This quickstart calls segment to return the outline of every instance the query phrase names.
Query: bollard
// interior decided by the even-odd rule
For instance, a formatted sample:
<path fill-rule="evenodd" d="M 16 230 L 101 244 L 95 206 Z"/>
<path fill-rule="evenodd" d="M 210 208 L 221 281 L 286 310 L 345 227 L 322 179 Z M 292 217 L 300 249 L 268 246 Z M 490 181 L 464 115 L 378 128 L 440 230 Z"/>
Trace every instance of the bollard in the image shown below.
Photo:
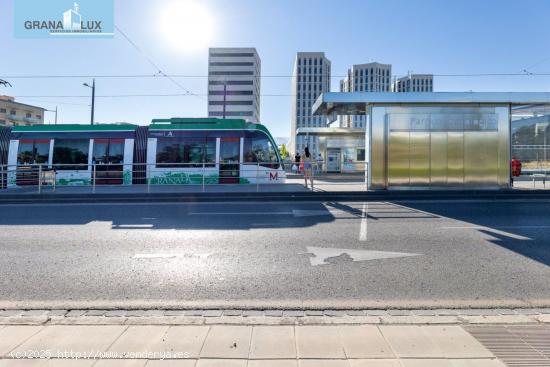
<path fill-rule="evenodd" d="M 147 192 L 150 193 L 150 172 L 149 165 L 146 165 L 146 174 L 147 188 Z"/>
<path fill-rule="evenodd" d="M 257 162 L 256 179 L 257 192 L 259 192 L 259 162 Z"/>
<path fill-rule="evenodd" d="M 93 174 L 92 189 L 92 193 L 95 193 L 96 191 L 96 166 L 94 163 L 92 166 Z"/>
<path fill-rule="evenodd" d="M 42 165 L 39 165 L 38 180 L 38 191 L 39 195 L 41 193 L 42 175 Z"/>

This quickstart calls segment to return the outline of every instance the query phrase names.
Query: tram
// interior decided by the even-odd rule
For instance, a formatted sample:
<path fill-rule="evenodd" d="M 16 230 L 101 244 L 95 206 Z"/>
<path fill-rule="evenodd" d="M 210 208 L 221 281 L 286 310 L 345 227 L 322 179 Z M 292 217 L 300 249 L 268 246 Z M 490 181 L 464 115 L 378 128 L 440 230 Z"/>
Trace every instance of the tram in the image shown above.
<path fill-rule="evenodd" d="M 193 118 L 172 118 L 168 119 L 154 119 L 148 127 L 129 124 L 111 124 L 79 125 L 73 124 L 0 127 L 0 188 L 30 185 L 36 185 L 38 180 L 37 169 L 55 171 L 56 184 L 63 186 L 100 185 L 127 185 L 148 183 L 158 185 L 201 184 L 231 184 L 284 183 L 285 174 L 275 141 L 266 127 L 239 119 Z"/>

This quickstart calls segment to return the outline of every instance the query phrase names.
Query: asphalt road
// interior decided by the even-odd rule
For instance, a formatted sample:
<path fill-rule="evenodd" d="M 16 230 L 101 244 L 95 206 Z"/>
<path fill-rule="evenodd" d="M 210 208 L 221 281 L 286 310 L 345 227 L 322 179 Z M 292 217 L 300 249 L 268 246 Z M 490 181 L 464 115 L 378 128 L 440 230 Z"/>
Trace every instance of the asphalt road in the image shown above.
<path fill-rule="evenodd" d="M 219 307 L 302 308 L 407 307 L 485 307 L 550 306 L 550 201 L 469 202 L 450 201 L 446 202 L 356 202 L 271 202 L 152 204 L 62 204 L 0 205 L 0 307 L 77 308 Z"/>

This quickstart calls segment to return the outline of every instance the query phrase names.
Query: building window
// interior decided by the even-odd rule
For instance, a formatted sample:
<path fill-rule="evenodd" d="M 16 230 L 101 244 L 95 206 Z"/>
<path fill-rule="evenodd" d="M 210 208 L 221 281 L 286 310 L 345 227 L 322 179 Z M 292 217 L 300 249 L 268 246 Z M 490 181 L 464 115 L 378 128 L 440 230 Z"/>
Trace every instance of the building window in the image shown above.
<path fill-rule="evenodd" d="M 252 62 L 210 62 L 209 65 L 212 66 L 254 66 L 254 63 Z"/>
<path fill-rule="evenodd" d="M 224 92 L 223 90 L 221 91 L 209 91 L 209 95 L 251 95 L 253 94 L 253 91 L 249 90 L 241 91 L 228 91 Z"/>
<path fill-rule="evenodd" d="M 225 113 L 225 117 L 241 117 L 245 116 L 249 117 L 253 116 L 253 112 L 251 111 L 226 111 Z M 224 115 L 223 111 L 210 111 L 209 114 L 210 117 L 223 117 Z"/>
<path fill-rule="evenodd" d="M 216 139 L 212 137 L 207 137 L 202 137 L 161 138 L 157 139 L 156 164 L 158 168 L 167 167 L 178 167 L 183 168 L 196 167 L 202 167 L 203 163 L 210 163 L 207 167 L 212 167 L 215 162 L 216 144 Z"/>
<path fill-rule="evenodd" d="M 7 112 L 5 108 L 0 108 L 0 113 L 6 113 Z"/>
<path fill-rule="evenodd" d="M 6 125 L 6 121 L 1 119 L 0 120 L 0 125 Z"/>
<path fill-rule="evenodd" d="M 41 119 L 41 115 L 35 115 L 36 119 Z"/>
<path fill-rule="evenodd" d="M 90 140 L 88 139 L 56 139 L 54 143 L 53 160 L 53 164 L 56 165 L 55 169 L 62 170 L 88 170 L 88 165 L 89 146 Z M 67 166 L 63 166 L 63 164 L 67 164 Z"/>
<path fill-rule="evenodd" d="M 32 114 L 30 113 L 26 113 L 25 117 L 28 118 L 32 118 Z"/>
<path fill-rule="evenodd" d="M 16 114 L 16 110 L 10 110 L 10 115 L 11 115 L 15 116 Z"/>
<path fill-rule="evenodd" d="M 210 53 L 210 56 L 213 57 L 254 57 L 254 53 L 232 53 L 228 52 L 230 53 Z"/>
<path fill-rule="evenodd" d="M 253 81 L 252 80 L 248 81 L 244 80 L 234 81 L 215 81 L 211 80 L 210 82 L 209 80 L 209 85 L 249 85 L 253 85 Z"/>

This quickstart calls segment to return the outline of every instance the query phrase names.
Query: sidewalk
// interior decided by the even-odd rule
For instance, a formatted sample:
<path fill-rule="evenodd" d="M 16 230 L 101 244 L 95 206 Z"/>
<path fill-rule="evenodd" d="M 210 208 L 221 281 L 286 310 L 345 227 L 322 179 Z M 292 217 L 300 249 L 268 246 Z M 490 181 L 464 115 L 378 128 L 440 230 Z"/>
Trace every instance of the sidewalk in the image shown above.
<path fill-rule="evenodd" d="M 124 366 L 243 367 L 492 367 L 509 365 L 534 366 L 550 366 L 550 313 L 548 309 L 519 309 L 515 310 L 479 309 L 458 310 L 395 310 L 349 311 L 214 310 L 5 310 L 0 312 L 0 367 L 15 366 Z"/>
<path fill-rule="evenodd" d="M 198 326 L 144 325 L 73 325 L 13 326 L 0 327 L 0 366 L 126 366 L 239 367 L 403 367 L 490 367 L 505 366 L 494 355 L 460 325 L 432 326 L 393 325 L 293 326 L 202 325 Z M 50 360 L 25 359 L 34 354 Z"/>

